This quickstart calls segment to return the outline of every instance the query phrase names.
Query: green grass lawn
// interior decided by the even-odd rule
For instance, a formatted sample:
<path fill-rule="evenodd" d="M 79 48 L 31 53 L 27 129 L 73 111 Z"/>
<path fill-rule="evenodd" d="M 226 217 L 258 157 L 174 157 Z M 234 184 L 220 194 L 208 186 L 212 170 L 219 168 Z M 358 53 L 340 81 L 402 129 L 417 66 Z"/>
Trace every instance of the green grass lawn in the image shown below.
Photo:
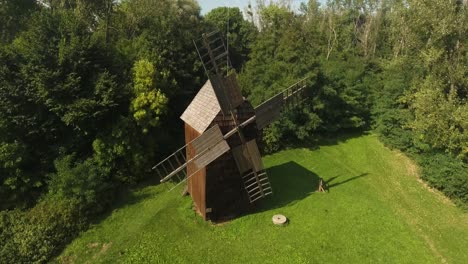
<path fill-rule="evenodd" d="M 429 189 L 417 177 L 418 169 L 410 160 L 400 153 L 385 148 L 374 135 L 367 135 L 320 147 L 316 150 L 304 149 L 290 149 L 263 158 L 269 170 L 274 195 L 262 201 L 257 212 L 236 219 L 227 223 L 216 225 L 203 221 L 192 211 L 191 200 L 187 197 L 181 198 L 179 189 L 168 193 L 165 186 L 150 186 L 135 191 L 129 196 L 105 218 L 71 243 L 56 261 L 68 263 L 301 263 L 468 263 L 468 216 L 437 192 Z M 277 227 L 272 224 L 271 217 L 278 213 L 286 215 L 290 221 L 287 227 Z M 318 177 L 325 179 L 330 187 L 329 193 L 315 193 Z"/>

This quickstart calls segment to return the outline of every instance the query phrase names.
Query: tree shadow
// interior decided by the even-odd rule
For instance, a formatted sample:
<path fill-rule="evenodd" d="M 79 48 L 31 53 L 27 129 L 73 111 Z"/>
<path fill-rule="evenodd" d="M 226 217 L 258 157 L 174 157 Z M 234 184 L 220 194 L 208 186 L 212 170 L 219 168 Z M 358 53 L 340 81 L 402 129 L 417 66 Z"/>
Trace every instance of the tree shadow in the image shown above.
<path fill-rule="evenodd" d="M 267 171 L 273 191 L 273 194 L 260 202 L 257 211 L 265 211 L 283 207 L 287 205 L 291 205 L 317 192 L 320 180 L 322 177 L 293 161 L 292 161 L 271 167 Z M 348 178 L 339 182 L 335 182 L 341 175 L 323 179 L 327 191 L 330 192 L 333 188 L 368 175 L 368 173 L 362 173 L 362 174 Z"/>
<path fill-rule="evenodd" d="M 137 204 L 151 197 L 158 195 L 164 191 L 162 191 L 149 193 L 145 192 L 137 192 L 145 187 L 139 185 L 138 187 L 128 188 L 120 188 L 113 193 L 114 197 L 115 197 L 112 201 L 111 205 L 107 206 L 104 210 L 92 218 L 90 222 L 91 225 L 96 225 L 100 223 L 106 219 L 116 211 L 132 205 Z"/>

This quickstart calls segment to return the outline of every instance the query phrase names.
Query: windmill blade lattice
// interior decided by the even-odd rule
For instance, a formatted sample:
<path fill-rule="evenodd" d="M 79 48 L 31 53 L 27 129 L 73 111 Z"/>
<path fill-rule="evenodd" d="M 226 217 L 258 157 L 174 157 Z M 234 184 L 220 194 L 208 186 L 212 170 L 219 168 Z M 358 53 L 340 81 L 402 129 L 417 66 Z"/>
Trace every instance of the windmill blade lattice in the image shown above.
<path fill-rule="evenodd" d="M 224 43 L 222 34 L 218 31 L 214 31 L 210 33 L 203 34 L 201 38 L 197 40 L 193 40 L 201 61 L 204 67 L 205 71 L 209 78 L 216 75 L 223 76 L 227 76 L 229 71 L 232 67 L 230 59 L 228 55 L 228 51 Z"/>
<path fill-rule="evenodd" d="M 181 148 L 153 167 L 161 178 L 161 182 L 165 182 L 172 178 L 183 181 L 195 174 L 187 175 L 185 169 L 189 164 L 193 163 L 198 170 L 207 165 L 230 149 L 226 141 L 226 139 L 237 133 L 239 128 L 242 128 L 255 121 L 257 122 L 257 128 L 262 129 L 279 118 L 280 114 L 284 109 L 292 107 L 304 100 L 303 98 L 306 93 L 306 80 L 304 79 L 289 87 L 271 98 L 255 108 L 256 115 L 241 123 L 238 128 L 235 128 L 228 132 L 223 136 L 218 125 L 214 126 L 198 137 Z M 236 147 L 232 152 L 240 173 L 243 174 L 249 171 L 253 171 L 252 164 L 261 164 L 261 158 L 258 149 L 256 145 L 247 152 L 245 147 L 247 144 Z M 186 150 L 188 145 L 193 146 L 196 151 L 197 155 L 190 160 L 186 160 Z M 256 171 L 261 171 L 260 166 L 256 166 Z"/>
<path fill-rule="evenodd" d="M 252 140 L 244 144 L 233 149 L 232 152 L 235 161 L 243 180 L 244 184 L 244 188 L 246 189 L 249 199 L 251 203 L 267 195 L 272 194 L 272 189 L 261 158 L 260 152 L 256 143 L 256 140 Z"/>
<path fill-rule="evenodd" d="M 161 179 L 160 182 L 165 182 L 173 178 L 177 179 L 180 183 L 188 179 L 201 169 L 223 154 L 227 152 L 230 148 L 223 136 L 218 125 L 215 125 L 197 138 L 187 144 L 153 167 L 153 170 L 156 170 Z M 196 155 L 188 161 L 185 157 L 187 148 L 190 144 L 196 151 Z M 186 167 L 191 164 L 195 165 L 196 171 L 187 176 L 185 169 Z"/>
<path fill-rule="evenodd" d="M 305 78 L 287 88 L 281 92 L 275 95 L 261 104 L 255 108 L 256 117 L 257 129 L 261 130 L 279 118 L 281 113 L 287 109 L 291 109 L 301 103 L 310 95 L 309 92 L 307 82 L 307 78 Z"/>
<path fill-rule="evenodd" d="M 195 46 L 206 73 L 210 81 L 222 111 L 225 115 L 230 113 L 243 102 L 241 91 L 237 83 L 237 79 L 235 74 L 229 74 L 230 69 L 232 68 L 226 47 L 223 40 L 222 34 L 218 31 L 215 31 L 207 34 L 203 34 L 203 37 L 193 42 Z"/>

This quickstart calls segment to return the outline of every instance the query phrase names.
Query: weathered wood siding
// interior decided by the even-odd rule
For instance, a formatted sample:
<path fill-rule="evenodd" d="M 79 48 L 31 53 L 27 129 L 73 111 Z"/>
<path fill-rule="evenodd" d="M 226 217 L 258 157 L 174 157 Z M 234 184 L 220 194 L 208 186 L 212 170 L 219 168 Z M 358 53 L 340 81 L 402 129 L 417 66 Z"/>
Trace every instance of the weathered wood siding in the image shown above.
<path fill-rule="evenodd" d="M 206 168 L 206 207 L 211 209 L 211 213 L 207 214 L 208 218 L 215 221 L 230 219 L 244 213 L 249 210 L 252 206 L 249 201 L 241 176 L 237 167 L 231 151 L 229 151 L 210 164 Z M 218 124 L 224 134 L 236 127 L 235 123 L 230 115 L 224 115 L 220 112 L 209 127 Z M 235 114 L 239 124 L 254 115 L 254 110 L 250 103 L 245 100 L 237 109 Z M 246 140 L 255 139 L 258 135 L 254 123 L 243 129 Z M 237 134 L 230 137 L 227 141 L 231 149 L 242 144 Z"/>
<path fill-rule="evenodd" d="M 230 150 L 217 159 L 188 179 L 188 190 L 193 200 L 196 210 L 205 219 L 215 220 L 214 221 L 232 218 L 246 212 L 253 206 L 249 201 L 243 182 Z M 225 115 L 219 113 L 208 127 L 218 124 L 224 134 L 235 127 L 235 123 L 230 115 Z M 252 106 L 248 101 L 244 101 L 236 110 L 236 115 L 239 122 L 243 122 L 255 114 Z M 242 130 L 247 141 L 258 138 L 257 127 L 253 123 Z M 186 123 L 185 126 L 185 136 L 186 144 L 200 135 L 196 130 Z M 230 147 L 233 148 L 240 145 L 241 141 L 237 134 L 232 136 L 227 140 Z M 195 154 L 195 150 L 189 146 L 187 148 L 187 159 L 192 158 Z M 188 175 L 197 170 L 193 165 L 187 167 Z"/>
<path fill-rule="evenodd" d="M 206 170 L 207 169 L 203 168 L 187 180 L 188 190 L 192 198 L 197 212 L 206 220 Z M 185 126 L 185 140 L 187 143 L 198 137 L 200 134 L 196 130 L 186 123 Z M 186 154 L 187 160 L 191 159 L 195 154 L 195 150 L 189 145 L 186 149 Z M 187 167 L 187 175 L 191 175 L 196 169 L 195 164 L 189 164 Z"/>

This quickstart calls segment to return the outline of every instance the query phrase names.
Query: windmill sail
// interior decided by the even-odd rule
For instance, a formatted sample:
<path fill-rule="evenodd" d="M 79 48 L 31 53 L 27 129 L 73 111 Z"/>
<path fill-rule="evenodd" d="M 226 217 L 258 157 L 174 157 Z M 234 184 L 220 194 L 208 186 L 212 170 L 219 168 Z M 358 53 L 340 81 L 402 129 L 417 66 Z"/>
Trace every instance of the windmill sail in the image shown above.
<path fill-rule="evenodd" d="M 200 59 L 208 76 L 212 76 L 216 75 L 223 76 L 227 76 L 228 71 L 231 67 L 231 63 L 228 54 L 228 52 L 224 43 L 222 34 L 218 31 L 213 31 L 213 32 L 205 34 L 204 33 L 200 39 L 194 41 L 195 46 L 200 57 Z"/>
<path fill-rule="evenodd" d="M 256 172 L 252 171 L 242 176 L 243 182 L 244 180 L 244 185 L 251 203 L 268 195 L 272 194 L 272 189 L 270 184 L 265 170 Z"/>
<path fill-rule="evenodd" d="M 195 164 L 198 169 L 202 168 L 206 166 L 218 157 L 227 152 L 230 148 L 225 140 L 224 141 L 223 135 L 218 125 L 215 125 L 200 136 L 194 140 L 191 143 L 197 155 L 194 161 Z"/>
<path fill-rule="evenodd" d="M 237 83 L 236 75 L 233 73 L 226 77 L 222 77 L 217 75 L 209 77 L 211 83 L 217 99 L 219 103 L 221 110 L 225 115 L 230 113 L 234 109 L 240 105 L 243 101 L 243 97 L 242 97 L 240 89 Z"/>
<path fill-rule="evenodd" d="M 244 182 L 244 186 L 247 192 L 250 202 L 253 202 L 267 195 L 272 194 L 272 189 L 265 171 L 259 150 L 255 140 L 252 140 L 244 144 L 233 149 L 232 152 L 243 181 Z"/>
<path fill-rule="evenodd" d="M 257 129 L 261 130 L 279 118 L 281 113 L 286 109 L 290 109 L 294 107 L 305 100 L 305 98 L 309 95 L 308 92 L 306 79 L 302 79 L 296 83 L 277 94 L 264 102 L 255 108 L 256 117 Z"/>
<path fill-rule="evenodd" d="M 161 183 L 173 178 L 183 181 L 190 177 L 202 168 L 206 166 L 226 152 L 230 149 L 226 141 L 226 139 L 238 132 L 238 128 L 235 128 L 228 132 L 223 136 L 218 125 L 215 125 L 200 136 L 187 144 L 153 167 L 158 173 L 161 178 Z M 263 103 L 255 109 L 256 115 L 240 124 L 239 129 L 255 121 L 257 122 L 257 128 L 262 129 L 270 124 L 279 118 L 281 112 L 286 108 L 290 108 L 303 101 L 307 94 L 306 87 L 306 83 L 304 79 L 291 86 Z M 236 148 L 234 148 L 232 152 L 240 173 L 244 177 L 247 175 L 254 176 L 255 172 L 262 175 L 267 173 L 263 173 L 263 166 L 259 152 L 255 141 L 250 141 Z M 188 161 L 185 157 L 187 145 L 191 145 L 196 151 L 196 155 Z M 194 164 L 198 170 L 187 176 L 185 169 L 189 164 Z M 237 84 L 230 84 L 235 86 Z"/>
<path fill-rule="evenodd" d="M 225 115 L 230 113 L 235 108 L 239 106 L 243 101 L 241 91 L 237 83 L 237 79 L 235 74 L 228 74 L 232 66 L 228 55 L 228 51 L 224 43 L 222 36 L 217 30 L 208 34 L 203 34 L 202 38 L 194 42 L 196 48 L 206 73 L 212 85 L 222 111 Z"/>
<path fill-rule="evenodd" d="M 257 128 L 260 130 L 264 128 L 274 121 L 278 119 L 281 113 L 282 107 L 284 103 L 284 98 L 283 93 L 279 93 L 263 103 L 256 108 L 255 108 Z"/>
<path fill-rule="evenodd" d="M 153 167 L 157 172 L 161 178 L 161 182 L 165 182 L 173 178 L 177 179 L 181 182 L 189 178 L 194 174 L 217 158 L 228 151 L 230 148 L 224 138 L 218 125 L 215 125 L 197 138 L 187 144 Z M 185 159 L 186 148 L 190 145 L 196 150 L 196 155 L 189 160 Z M 193 164 L 197 170 L 189 175 L 187 175 L 185 169 L 189 164 Z"/>

